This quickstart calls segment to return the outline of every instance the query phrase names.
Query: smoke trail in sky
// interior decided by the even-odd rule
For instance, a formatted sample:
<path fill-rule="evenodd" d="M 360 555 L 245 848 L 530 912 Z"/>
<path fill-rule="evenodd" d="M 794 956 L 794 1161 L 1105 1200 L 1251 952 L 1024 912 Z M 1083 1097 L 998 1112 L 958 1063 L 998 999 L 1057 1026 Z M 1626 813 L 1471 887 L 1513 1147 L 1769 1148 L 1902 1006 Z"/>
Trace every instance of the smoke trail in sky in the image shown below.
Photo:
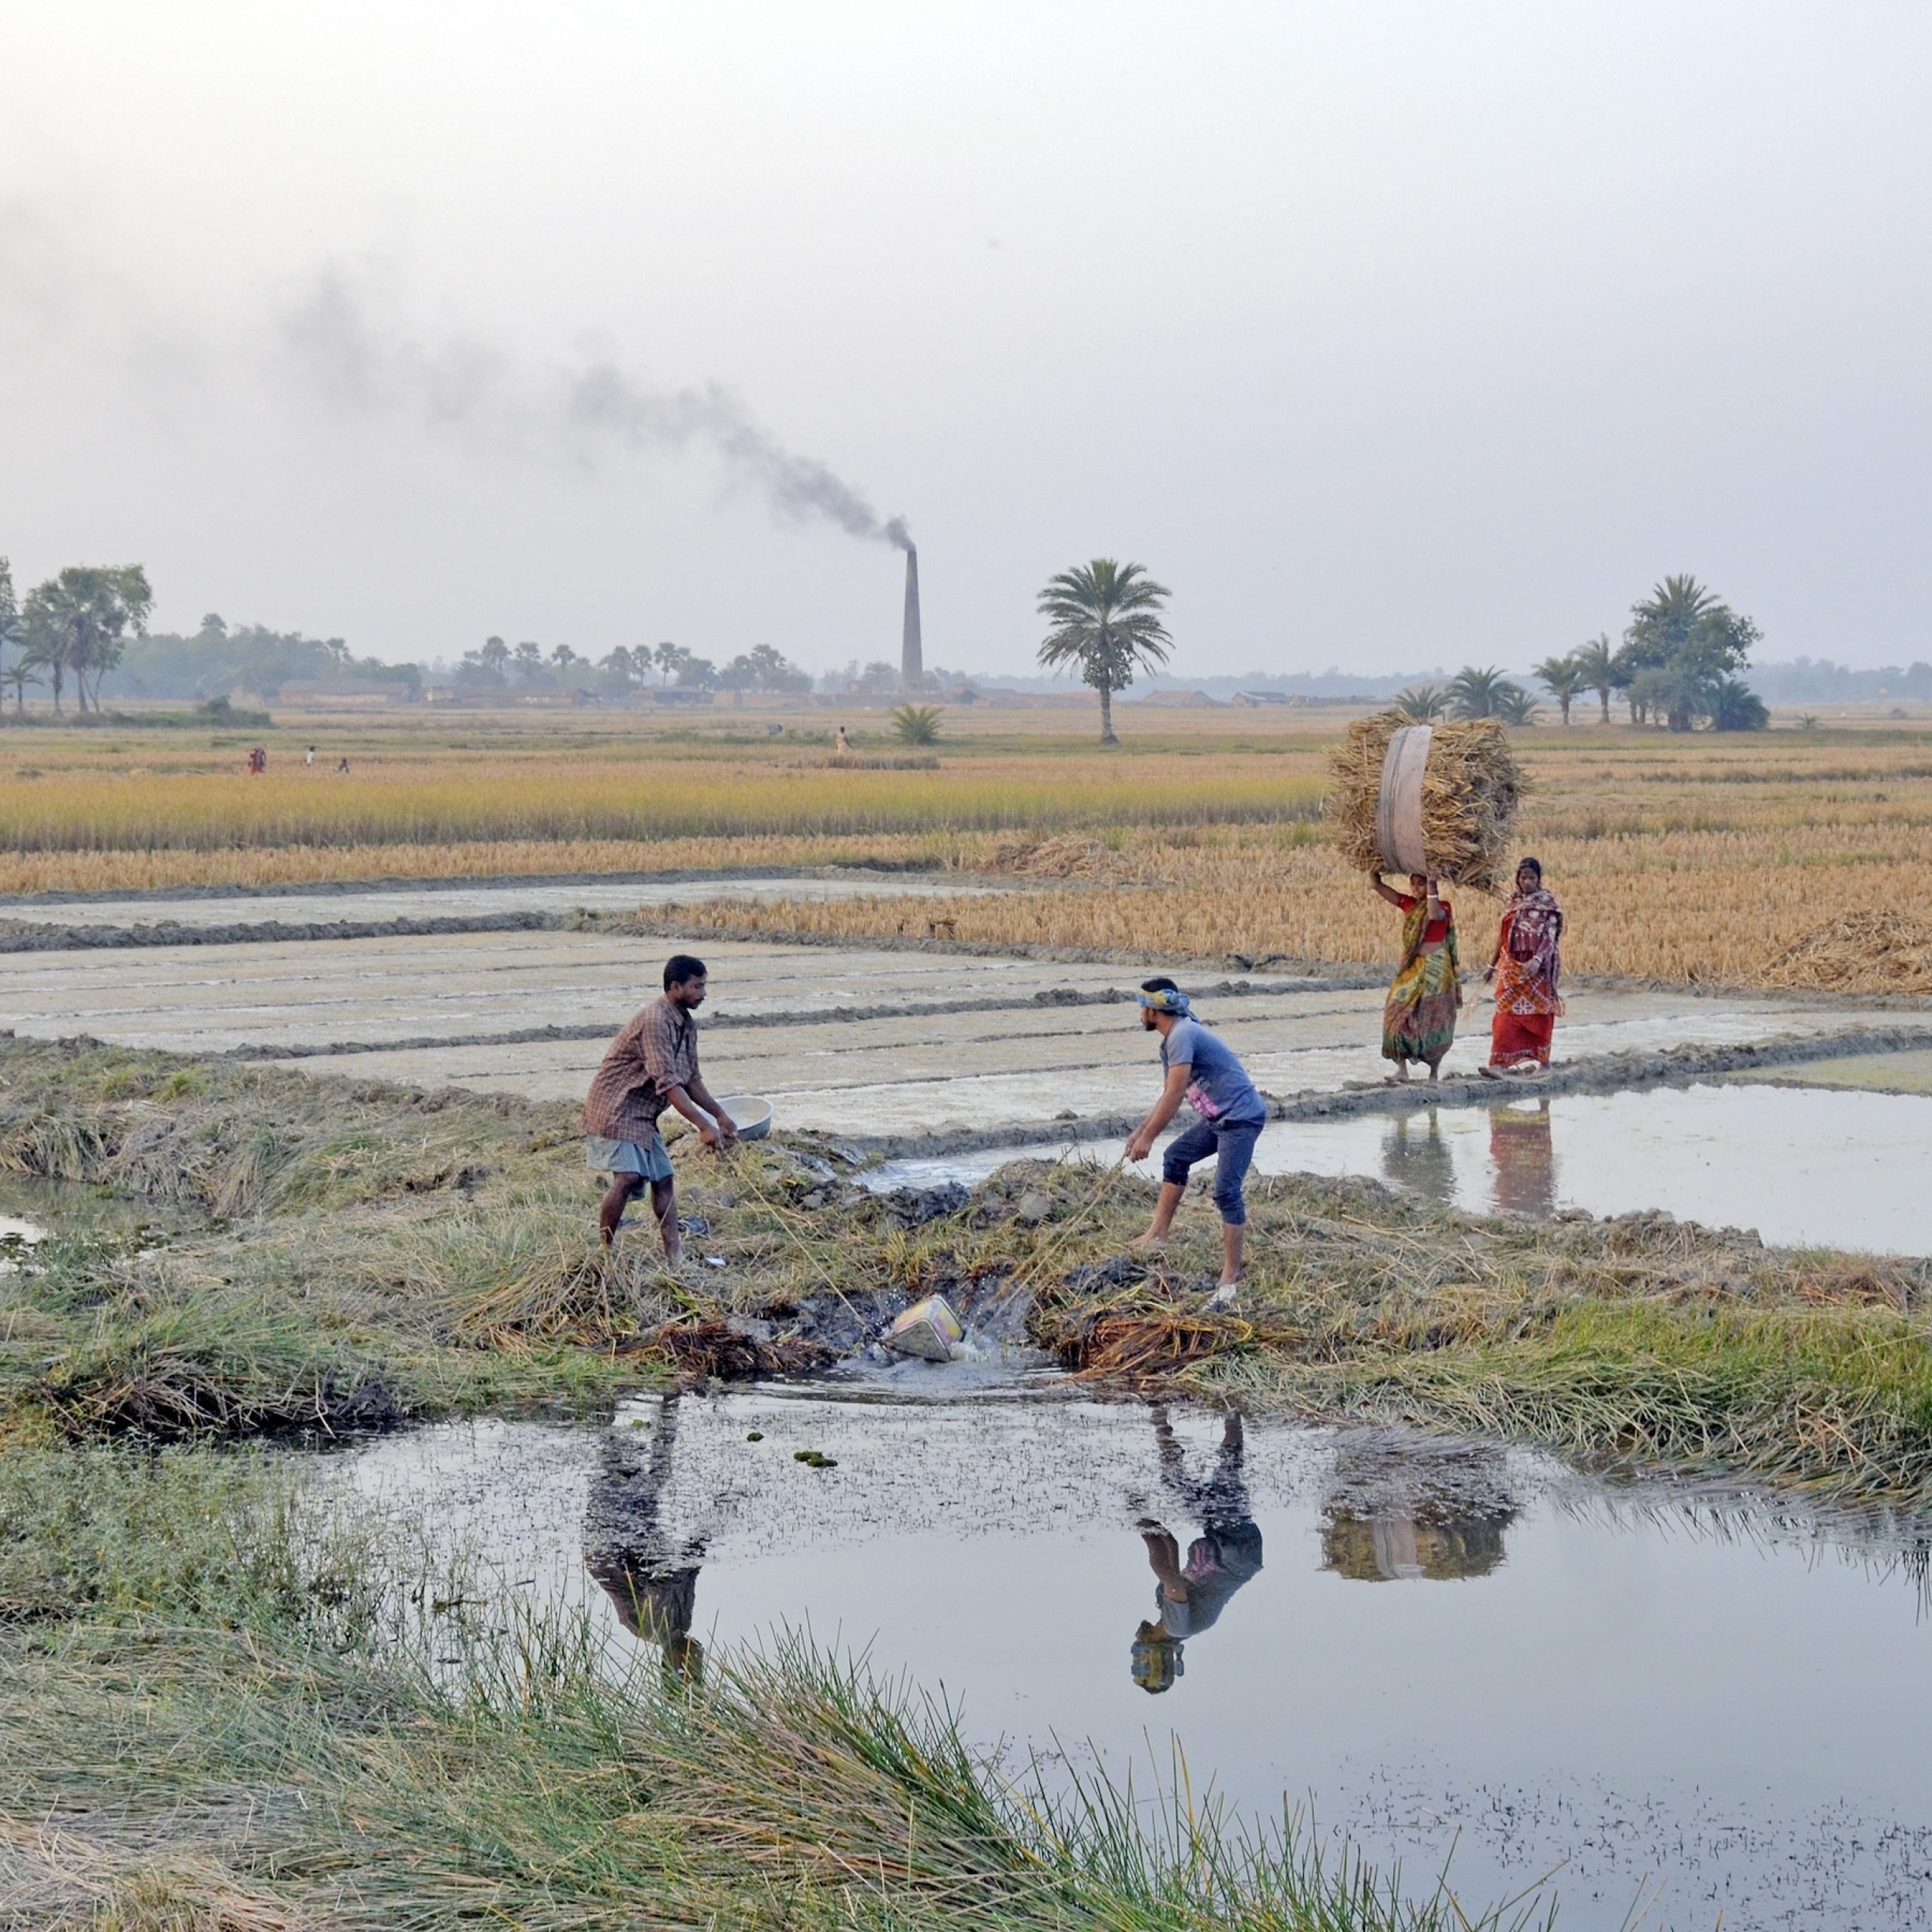
<path fill-rule="evenodd" d="M 669 389 L 652 387 L 611 362 L 601 360 L 543 375 L 520 367 L 499 348 L 456 337 L 429 345 L 380 323 L 343 275 L 329 274 L 282 318 L 281 341 L 301 377 L 330 406 L 369 414 L 413 416 L 429 429 L 523 457 L 591 465 L 614 451 L 645 456 L 708 451 L 734 483 L 756 490 L 777 518 L 793 522 L 823 520 L 854 536 L 911 549 L 910 534 L 903 517 L 881 518 L 864 494 L 821 461 L 785 448 L 722 383 Z"/>

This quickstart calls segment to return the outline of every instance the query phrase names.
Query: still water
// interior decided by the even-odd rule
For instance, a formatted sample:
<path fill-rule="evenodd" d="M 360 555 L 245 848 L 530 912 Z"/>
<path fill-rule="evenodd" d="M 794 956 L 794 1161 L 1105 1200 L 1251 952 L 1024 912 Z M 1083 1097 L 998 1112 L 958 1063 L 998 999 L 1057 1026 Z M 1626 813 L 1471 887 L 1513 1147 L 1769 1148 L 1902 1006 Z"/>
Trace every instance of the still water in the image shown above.
<path fill-rule="evenodd" d="M 1050 1778 L 1097 1758 L 1142 1795 L 1167 1783 L 1182 1752 L 1192 1785 L 1252 1815 L 1297 1804 L 1426 1894 L 1446 1859 L 1457 1892 L 1474 1903 L 1509 1897 L 1549 1873 L 1565 1927 L 1662 1927 L 1919 1925 L 1932 1886 L 1932 1635 L 1924 1586 L 1929 1525 L 1825 1518 L 1681 1488 L 1606 1487 L 1539 1454 L 1423 1436 L 1268 1426 L 1184 1410 L 1009 1395 L 955 1401 L 762 1389 L 635 1402 L 607 1428 L 485 1423 L 420 1431 L 325 1463 L 325 1477 L 403 1509 L 445 1546 L 478 1551 L 506 1595 L 588 1603 L 619 1646 L 644 1645 L 654 1668 L 701 1672 L 717 1649 L 801 1628 L 951 1699 L 981 1744 L 1044 1754 Z"/>
<path fill-rule="evenodd" d="M 1567 1208 L 1602 1216 L 1654 1208 L 1711 1226 L 1755 1229 L 1767 1242 L 1917 1255 L 1932 1254 L 1932 1213 L 1927 1209 L 1924 1177 L 1932 1170 L 1932 1097 L 1746 1084 L 1700 1084 L 1599 1096 L 1516 1097 L 1492 1106 L 1444 1106 L 1414 1112 L 1269 1124 L 1257 1150 L 1258 1171 L 1369 1176 L 1474 1211 L 1546 1216 Z M 863 1177 L 874 1186 L 924 1185 L 951 1177 L 973 1183 L 1019 1155 L 1114 1160 L 1118 1144 L 1092 1143 L 1071 1149 L 1043 1144 L 934 1161 L 889 1162 Z"/>

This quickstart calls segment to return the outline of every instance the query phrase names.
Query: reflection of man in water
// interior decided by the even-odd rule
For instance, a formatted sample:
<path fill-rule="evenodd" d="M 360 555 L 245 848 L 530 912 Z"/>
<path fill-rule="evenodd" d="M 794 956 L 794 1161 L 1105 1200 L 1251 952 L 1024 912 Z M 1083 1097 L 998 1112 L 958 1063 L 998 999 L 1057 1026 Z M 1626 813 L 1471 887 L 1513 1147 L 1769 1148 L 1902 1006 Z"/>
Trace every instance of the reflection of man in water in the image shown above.
<path fill-rule="evenodd" d="M 660 1521 L 675 1443 L 678 1397 L 675 1392 L 663 1398 L 655 1427 L 650 1432 L 612 1429 L 600 1451 L 600 1469 L 591 1486 L 585 1523 L 586 1566 L 610 1597 L 626 1629 L 661 1645 L 666 1678 L 697 1681 L 703 1672 L 703 1647 L 689 1635 L 694 1614 L 696 1582 L 705 1549 L 702 1537 L 672 1539 Z"/>
<path fill-rule="evenodd" d="M 1157 1583 L 1155 1620 L 1140 1623 L 1134 1641 L 1131 1669 L 1135 1681 L 1152 1694 L 1166 1690 L 1183 1671 L 1184 1641 L 1216 1623 L 1232 1595 L 1263 1567 L 1262 1534 L 1254 1521 L 1242 1475 L 1244 1442 L 1241 1416 L 1232 1409 L 1225 1415 L 1223 1438 L 1213 1474 L 1203 1481 L 1192 1478 L 1165 1407 L 1156 1404 L 1152 1411 L 1163 1483 L 1189 1515 L 1202 1522 L 1204 1533 L 1191 1543 L 1183 1563 L 1177 1539 L 1163 1524 L 1150 1517 L 1139 1525 Z"/>
<path fill-rule="evenodd" d="M 1555 1192 L 1549 1101 L 1542 1098 L 1534 1110 L 1506 1106 L 1491 1109 L 1491 1143 L 1495 1178 L 1495 1204 L 1497 1210 L 1548 1219 L 1555 1211 Z"/>

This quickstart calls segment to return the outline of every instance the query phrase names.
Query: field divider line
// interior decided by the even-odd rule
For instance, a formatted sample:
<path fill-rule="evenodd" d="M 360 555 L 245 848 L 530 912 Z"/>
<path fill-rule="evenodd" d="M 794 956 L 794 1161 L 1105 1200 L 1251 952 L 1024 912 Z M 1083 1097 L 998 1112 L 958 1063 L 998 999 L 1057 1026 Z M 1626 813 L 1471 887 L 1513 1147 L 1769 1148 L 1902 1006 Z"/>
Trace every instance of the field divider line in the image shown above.
<path fill-rule="evenodd" d="M 700 1032 L 852 1024 L 888 1020 L 1034 1012 L 1128 1004 L 1134 995 L 1127 989 L 1057 987 L 1040 989 L 1026 998 L 978 998 L 876 1004 L 826 1008 L 715 1014 L 699 1021 Z M 242 1060 L 281 1060 L 472 1047 L 499 1046 L 613 1038 L 619 1028 L 615 1023 L 600 1022 L 540 1026 L 460 1034 L 417 1035 L 388 1041 L 354 1041 L 289 1044 L 248 1043 L 208 1057 Z M 1226 985 L 1204 990 L 1201 998 L 1260 998 L 1324 990 L 1297 982 L 1232 987 Z"/>
<path fill-rule="evenodd" d="M 1473 1075 L 1451 1076 L 1432 1090 L 1420 1082 L 1405 1087 L 1312 1091 L 1285 1097 L 1264 1092 L 1271 1121 L 1301 1122 L 1365 1115 L 1408 1113 L 1441 1106 L 1474 1109 L 1541 1096 L 1604 1094 L 1671 1085 L 1684 1086 L 1730 1074 L 1857 1055 L 1932 1051 L 1932 1028 L 1860 1029 L 1725 1047 L 1687 1046 L 1650 1053 L 1619 1052 L 1558 1066 L 1540 1079 L 1490 1082 Z M 1017 1123 L 915 1135 L 837 1134 L 838 1144 L 873 1161 L 930 1158 L 1048 1143 L 1072 1145 L 1130 1133 L 1143 1115 L 1139 1112 Z"/>

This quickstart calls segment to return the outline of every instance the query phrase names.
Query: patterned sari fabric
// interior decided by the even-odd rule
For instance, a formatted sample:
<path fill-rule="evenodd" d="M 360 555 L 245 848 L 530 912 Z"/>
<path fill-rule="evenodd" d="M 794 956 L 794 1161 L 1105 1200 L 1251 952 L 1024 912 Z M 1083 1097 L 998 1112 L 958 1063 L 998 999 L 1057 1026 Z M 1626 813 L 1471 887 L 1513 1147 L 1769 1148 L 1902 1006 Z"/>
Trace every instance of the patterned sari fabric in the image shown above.
<path fill-rule="evenodd" d="M 1496 968 L 1495 1011 L 1492 1032 L 1491 1065 L 1549 1064 L 1555 1019 L 1565 1011 L 1559 991 L 1563 915 L 1552 894 L 1541 886 L 1528 894 L 1517 893 L 1503 916 Z"/>
<path fill-rule="evenodd" d="M 1382 1056 L 1393 1061 L 1417 1061 L 1435 1066 L 1453 1042 L 1461 999 L 1457 942 L 1452 910 L 1444 903 L 1447 929 L 1438 943 L 1426 944 L 1427 900 L 1418 898 L 1405 912 L 1402 958 L 1384 1007 Z"/>

